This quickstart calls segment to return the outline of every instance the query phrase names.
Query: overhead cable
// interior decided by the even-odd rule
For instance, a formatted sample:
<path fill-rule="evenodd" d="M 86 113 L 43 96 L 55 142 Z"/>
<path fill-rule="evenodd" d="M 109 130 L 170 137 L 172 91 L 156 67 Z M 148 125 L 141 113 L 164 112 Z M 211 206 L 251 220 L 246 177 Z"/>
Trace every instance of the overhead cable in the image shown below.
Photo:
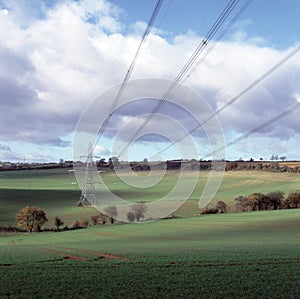
<path fill-rule="evenodd" d="M 243 90 L 229 101 L 217 110 L 202 122 L 190 130 L 189 129 L 188 133 L 171 144 L 170 144 L 161 150 L 158 154 L 160 154 L 164 152 L 168 149 L 175 144 L 176 144 L 195 131 L 206 123 L 214 117 L 219 114 L 234 103 L 241 99 L 243 96 L 255 87 L 274 72 L 288 61 L 300 51 L 300 45 L 299 45 L 294 48 L 285 56 L 278 62 L 265 72 L 259 77 L 250 84 Z"/>
<path fill-rule="evenodd" d="M 232 146 L 240 141 L 261 130 L 282 119 L 291 114 L 297 111 L 300 107 L 300 103 L 297 103 L 270 119 L 260 125 L 245 133 L 239 137 L 229 142 L 224 146 L 203 157 L 203 159 L 211 156 L 231 146 Z"/>
<path fill-rule="evenodd" d="M 117 106 L 120 99 L 126 88 L 126 86 L 131 76 L 137 62 L 138 57 L 141 51 L 142 47 L 146 40 L 152 28 L 160 9 L 164 0 L 158 0 L 156 4 L 153 12 L 145 30 L 136 52 L 130 65 L 123 80 L 119 90 L 116 96 L 113 101 L 108 117 L 107 117 L 99 130 L 96 145 L 104 133 L 104 132 L 112 116 L 114 111 Z"/>
<path fill-rule="evenodd" d="M 134 141 L 146 125 L 152 120 L 154 116 L 165 102 L 170 94 L 174 93 L 176 89 L 180 83 L 196 61 L 201 53 L 202 53 L 209 43 L 237 5 L 240 0 L 230 0 L 219 16 L 195 50 L 188 60 L 164 93 L 158 103 L 153 109 L 151 113 L 146 120 L 140 127 L 120 153 L 119 156 L 121 156 L 124 151 L 128 148 L 132 141 Z M 237 15 L 241 15 L 241 10 L 239 10 Z M 244 10 L 247 7 L 244 5 Z M 247 2 L 251 3 L 249 0 Z"/>

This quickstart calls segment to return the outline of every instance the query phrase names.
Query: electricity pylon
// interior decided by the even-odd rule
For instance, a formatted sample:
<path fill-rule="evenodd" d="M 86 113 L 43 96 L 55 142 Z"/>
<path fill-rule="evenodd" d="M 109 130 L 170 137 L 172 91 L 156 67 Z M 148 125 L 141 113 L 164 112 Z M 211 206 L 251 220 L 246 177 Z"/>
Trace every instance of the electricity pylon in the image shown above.
<path fill-rule="evenodd" d="M 82 207 L 86 206 L 87 201 L 88 202 L 92 205 L 96 205 L 96 195 L 94 175 L 94 170 L 96 167 L 95 163 L 93 159 L 94 157 L 98 157 L 93 155 L 93 150 L 92 143 L 89 143 L 88 151 L 88 155 L 86 157 L 86 162 L 85 179 L 83 189 L 80 197 L 79 206 L 83 206 Z"/>

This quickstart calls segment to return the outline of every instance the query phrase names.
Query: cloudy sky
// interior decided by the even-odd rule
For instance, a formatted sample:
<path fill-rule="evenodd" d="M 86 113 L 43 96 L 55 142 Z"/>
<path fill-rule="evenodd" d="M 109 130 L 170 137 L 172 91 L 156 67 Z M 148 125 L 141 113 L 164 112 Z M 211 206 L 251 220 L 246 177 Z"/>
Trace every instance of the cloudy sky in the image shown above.
<path fill-rule="evenodd" d="M 137 49 L 144 31 L 156 4 L 156 0 L 146 1 L 131 0 L 127 1 L 115 0 L 111 1 L 97 0 L 68 1 L 0 0 L 0 161 L 57 161 L 61 158 L 68 160 L 73 158 L 73 140 L 78 120 L 89 103 L 122 82 Z M 253 0 L 229 29 L 230 21 L 246 1 L 241 1 L 215 37 L 228 27 L 226 33 L 220 41 L 211 40 L 193 68 L 184 77 L 184 85 L 197 93 L 209 106 L 212 112 L 221 108 L 277 63 L 300 43 L 299 26 L 300 4 L 298 0 Z M 228 1 L 164 0 L 150 35 L 141 49 L 131 79 L 150 78 L 174 80 L 194 50 L 199 45 L 226 5 Z M 223 111 L 217 116 L 226 144 L 252 130 L 300 101 L 300 51 L 277 70 Z M 297 111 L 227 148 L 226 159 L 270 158 L 274 154 L 292 159 L 299 159 L 300 112 Z M 181 99 L 185 109 L 166 103 L 157 116 L 149 124 L 144 136 L 131 145 L 130 159 L 142 159 L 154 156 L 167 146 L 169 141 L 177 138 L 173 123 L 168 123 L 167 118 L 175 120 L 188 131 L 195 126 L 195 117 L 209 113 L 191 100 Z M 125 143 L 131 142 L 137 128 L 141 126 L 159 100 L 144 99 L 119 108 L 113 114 L 102 137 L 95 149 L 95 153 L 106 158 L 115 154 L 112 145 L 116 135 Z M 200 128 L 190 134 L 196 144 L 199 159 L 207 154 L 207 140 Z M 103 112 L 98 104 L 100 121 L 108 117 L 114 98 L 102 99 L 104 105 L 108 110 Z M 173 147 L 164 153 L 163 158 L 180 158 Z M 147 89 L 156 89 L 151 85 L 143 87 L 147 99 Z"/>

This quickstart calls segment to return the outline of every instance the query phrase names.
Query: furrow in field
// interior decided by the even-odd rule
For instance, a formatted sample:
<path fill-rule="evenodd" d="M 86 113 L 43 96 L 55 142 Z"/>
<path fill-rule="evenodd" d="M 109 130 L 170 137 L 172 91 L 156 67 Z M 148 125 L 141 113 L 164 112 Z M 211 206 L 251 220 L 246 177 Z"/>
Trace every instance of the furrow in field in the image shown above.
<path fill-rule="evenodd" d="M 72 251 L 85 253 L 88 254 L 100 256 L 107 259 L 124 260 L 128 260 L 128 258 L 123 256 L 115 255 L 107 253 L 91 251 L 80 249 L 71 248 L 61 247 L 61 249 L 68 250 Z"/>
<path fill-rule="evenodd" d="M 67 252 L 55 249 L 52 248 L 39 246 L 35 245 L 37 247 L 42 250 L 48 251 L 59 255 L 63 255 L 65 258 L 65 259 L 81 261 L 85 261 L 86 259 L 84 257 L 72 254 L 67 253 Z"/>

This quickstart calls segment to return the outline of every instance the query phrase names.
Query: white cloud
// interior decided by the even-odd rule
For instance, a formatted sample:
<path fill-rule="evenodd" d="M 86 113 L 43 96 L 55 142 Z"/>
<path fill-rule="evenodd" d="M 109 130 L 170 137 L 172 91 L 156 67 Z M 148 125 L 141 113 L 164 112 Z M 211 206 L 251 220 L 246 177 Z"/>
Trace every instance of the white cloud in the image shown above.
<path fill-rule="evenodd" d="M 104 146 L 96 145 L 93 150 L 93 154 L 95 155 L 102 156 L 107 156 L 111 154 L 109 150 L 105 147 Z"/>
<path fill-rule="evenodd" d="M 0 12 L 0 99 L 1 103 L 0 116 L 0 126 L 7 129 L 0 131 L 0 140 L 16 140 L 42 144 L 65 146 L 69 145 L 63 138 L 74 130 L 81 112 L 90 100 L 108 88 L 122 81 L 138 46 L 145 24 L 141 22 L 134 24 L 134 31 L 125 36 L 122 32 L 124 26 L 119 20 L 122 12 L 117 6 L 106 1 L 89 0 L 73 1 L 53 1 L 53 6 L 48 7 L 43 4 L 33 6 L 31 1 L 5 1 Z M 201 94 L 214 109 L 221 107 L 282 58 L 289 50 L 276 50 L 261 44 L 260 36 L 251 37 L 247 35 L 247 24 L 240 24 L 232 41 L 219 43 L 205 61 L 200 64 L 194 73 L 190 74 L 186 84 Z M 300 54 L 294 58 L 233 105 L 219 115 L 225 132 L 243 133 L 279 113 L 299 101 L 300 87 Z M 150 77 L 173 79 L 202 39 L 191 31 L 186 34 L 167 39 L 158 33 L 151 36 L 141 52 L 133 78 Z M 277 124 L 266 129 L 263 133 L 270 137 L 291 138 L 300 132 L 297 116 L 291 115 Z M 113 133 L 117 130 L 120 118 L 108 128 Z M 190 103 L 190 109 L 195 114 L 194 104 Z M 100 154 L 105 149 L 98 149 Z M 155 123 L 153 129 L 160 124 Z"/>

